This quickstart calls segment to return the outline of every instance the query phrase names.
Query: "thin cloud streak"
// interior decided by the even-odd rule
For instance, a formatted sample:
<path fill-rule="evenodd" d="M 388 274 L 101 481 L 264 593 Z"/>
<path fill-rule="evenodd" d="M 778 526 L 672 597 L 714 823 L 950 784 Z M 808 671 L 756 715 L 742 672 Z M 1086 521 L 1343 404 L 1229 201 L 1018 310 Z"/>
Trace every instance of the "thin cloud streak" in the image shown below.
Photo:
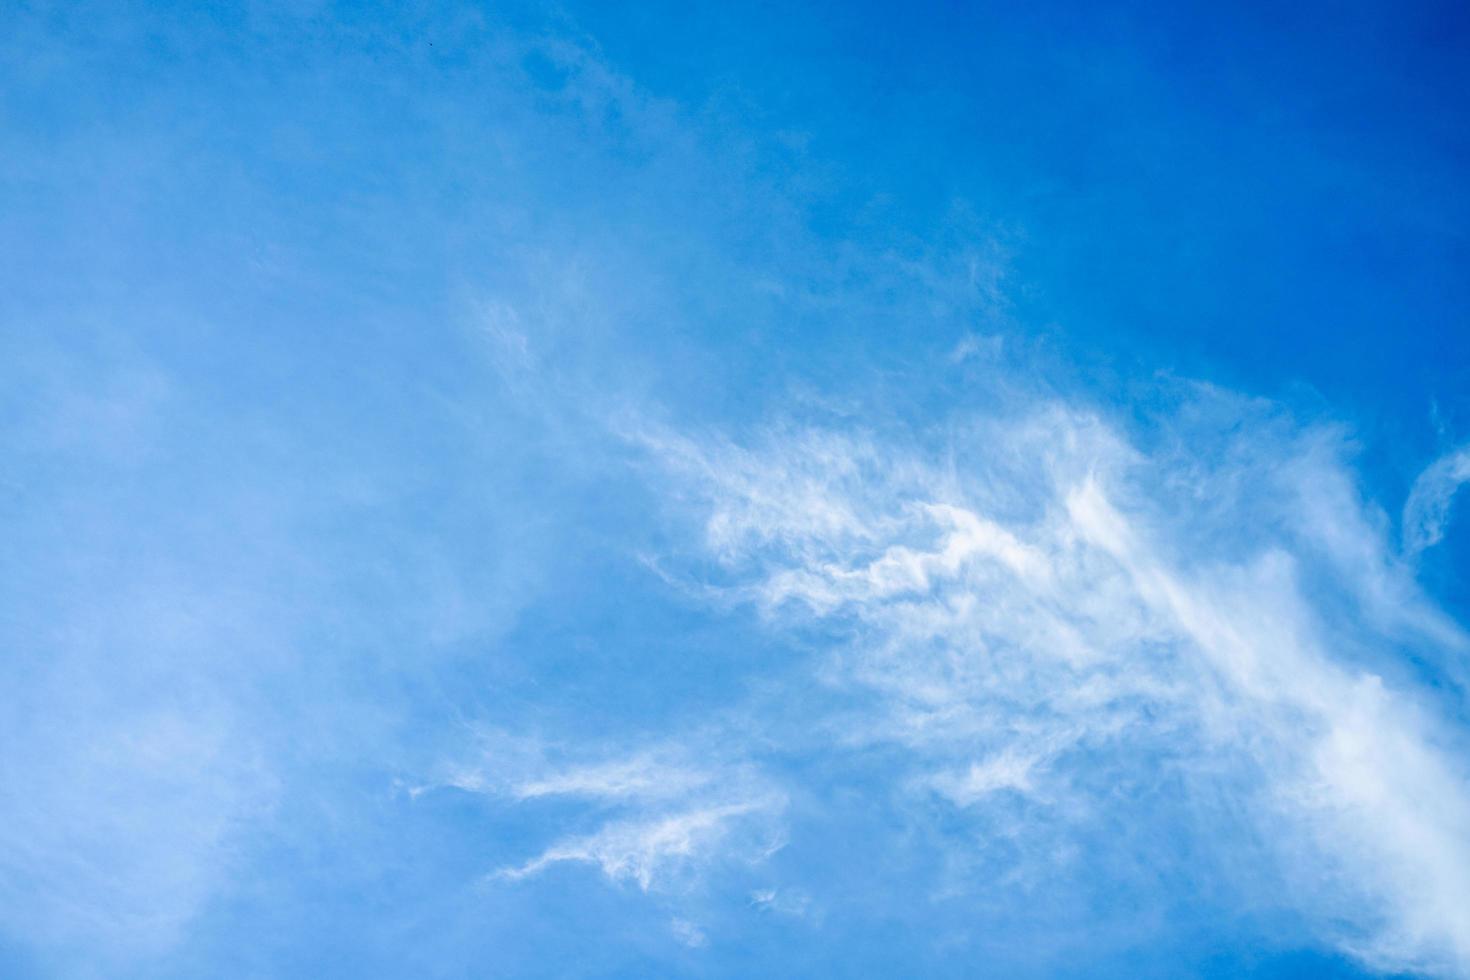
<path fill-rule="evenodd" d="M 720 764 L 712 750 L 654 746 L 622 757 L 557 766 L 547 762 L 548 746 L 524 739 L 486 736 L 483 762 L 453 767 L 441 782 L 410 791 L 416 797 L 435 788 L 450 787 L 524 805 L 553 797 L 569 801 L 599 825 L 592 833 L 570 833 L 552 842 L 537 857 L 493 871 L 489 879 L 515 881 L 536 875 L 559 863 L 594 864 L 611 882 L 632 882 L 641 890 L 676 890 L 696 886 L 705 872 L 727 863 L 759 863 L 782 846 L 786 837 L 782 818 L 787 798 L 765 775 L 749 764 Z"/>
<path fill-rule="evenodd" d="M 748 860 L 759 860 L 780 845 L 780 837 L 749 837 L 747 823 L 780 808 L 780 799 L 773 797 L 683 810 L 653 818 L 613 822 L 590 835 L 562 840 L 523 865 L 498 871 L 496 876 L 514 880 L 536 874 L 559 862 L 593 863 L 613 881 L 632 880 L 644 891 L 691 867 L 729 856 L 720 852 L 734 850 Z"/>

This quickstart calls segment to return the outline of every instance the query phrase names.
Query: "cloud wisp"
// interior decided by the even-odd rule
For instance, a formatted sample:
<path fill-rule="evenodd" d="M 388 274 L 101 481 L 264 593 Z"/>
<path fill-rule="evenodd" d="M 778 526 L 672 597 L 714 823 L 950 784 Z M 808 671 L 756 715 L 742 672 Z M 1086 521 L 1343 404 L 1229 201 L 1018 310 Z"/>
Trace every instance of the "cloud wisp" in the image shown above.
<path fill-rule="evenodd" d="M 535 876 L 560 863 L 595 865 L 610 881 L 632 883 L 642 891 L 677 891 L 696 886 L 704 873 L 727 863 L 757 863 L 783 846 L 785 796 L 752 765 L 715 763 L 707 752 L 697 757 L 686 751 L 659 746 L 612 758 L 558 765 L 548 762 L 540 747 L 501 739 L 481 764 L 458 767 L 439 784 L 519 803 L 555 800 L 572 803 L 591 830 L 568 833 L 549 844 L 538 856 L 493 871 L 491 879 L 513 881 Z"/>
<path fill-rule="evenodd" d="M 1451 506 L 1454 496 L 1461 486 L 1470 481 L 1470 447 L 1462 447 L 1446 454 L 1432 464 L 1416 479 L 1405 505 L 1402 521 L 1404 550 L 1412 555 L 1437 544 L 1442 538 L 1449 523 Z"/>
<path fill-rule="evenodd" d="M 941 432 L 855 433 L 787 422 L 743 442 L 646 427 L 634 436 L 673 482 L 671 499 L 702 528 L 700 549 L 720 562 L 720 588 L 752 604 L 775 631 L 827 625 L 836 637 L 817 673 L 829 686 L 876 695 L 877 710 L 843 738 L 903 746 L 920 774 L 910 788 L 943 799 L 981 825 L 1018 801 L 1046 818 L 1018 829 L 1020 864 L 1107 820 L 1151 820 L 1129 790 L 1169 773 L 1192 836 L 1224 866 L 1245 865 L 1232 884 L 1241 903 L 1280 903 L 1259 882 L 1286 884 L 1292 908 L 1324 939 L 1375 968 L 1468 971 L 1470 962 L 1470 776 L 1450 716 L 1462 699 L 1452 677 L 1433 680 L 1401 669 L 1400 650 L 1421 650 L 1427 664 L 1465 647 L 1465 634 L 1420 594 L 1375 511 L 1355 491 L 1343 435 L 1330 427 L 1299 425 L 1271 407 L 1198 386 L 1132 433 L 1089 408 L 1052 397 L 1024 400 L 1004 412 L 950 420 Z M 1442 473 L 1409 512 L 1432 513 L 1455 468 Z"/>

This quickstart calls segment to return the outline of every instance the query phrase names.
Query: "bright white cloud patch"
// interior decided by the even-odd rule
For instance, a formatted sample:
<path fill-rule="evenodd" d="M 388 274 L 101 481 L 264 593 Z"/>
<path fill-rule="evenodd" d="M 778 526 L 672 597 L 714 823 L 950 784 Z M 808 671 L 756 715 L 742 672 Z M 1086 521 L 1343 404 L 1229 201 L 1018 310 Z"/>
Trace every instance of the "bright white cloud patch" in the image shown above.
<path fill-rule="evenodd" d="M 1285 882 L 1292 905 L 1328 939 L 1375 967 L 1470 971 L 1470 777 L 1454 728 L 1439 719 L 1461 699 L 1453 678 L 1432 685 L 1402 667 L 1401 649 L 1417 649 L 1433 671 L 1466 647 L 1464 634 L 1426 601 L 1395 557 L 1381 516 L 1357 497 L 1337 432 L 1296 426 L 1264 405 L 1194 388 L 1131 438 L 1096 414 L 1052 400 L 1024 400 L 1002 413 L 950 422 L 940 435 L 907 431 L 883 436 L 786 424 L 744 444 L 647 428 L 634 436 L 678 481 L 678 497 L 697 500 L 705 546 L 727 570 L 723 588 L 757 605 L 773 628 L 825 623 L 842 629 L 820 676 L 840 688 L 877 692 L 882 710 L 847 737 L 906 745 L 927 776 L 912 784 L 984 820 L 1009 797 L 1043 809 L 1051 819 L 1011 830 L 1023 862 L 1058 853 L 1070 831 L 1129 813 L 1128 787 L 1162 772 L 1175 774 L 1195 826 L 1226 867 L 1240 850 L 1242 891 L 1256 874 Z M 1430 542 L 1443 520 L 1433 516 L 1459 470 L 1443 462 L 1430 490 L 1416 487 L 1414 541 Z M 566 849 L 619 869 L 601 850 L 637 851 L 599 836 Z M 1222 807 L 1245 810 L 1248 836 L 1221 821 Z"/>

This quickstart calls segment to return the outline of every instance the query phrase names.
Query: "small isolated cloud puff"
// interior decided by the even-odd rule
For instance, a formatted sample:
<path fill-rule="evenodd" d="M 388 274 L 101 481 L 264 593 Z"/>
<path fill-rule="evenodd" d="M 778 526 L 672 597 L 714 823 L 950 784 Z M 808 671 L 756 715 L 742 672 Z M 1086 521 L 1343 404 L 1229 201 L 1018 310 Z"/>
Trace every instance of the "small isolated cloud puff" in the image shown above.
<path fill-rule="evenodd" d="M 1116 787 L 1168 765 L 1200 791 L 1191 803 L 1207 826 L 1222 795 L 1246 806 L 1300 912 L 1333 943 L 1374 966 L 1470 973 L 1470 775 L 1450 747 L 1464 739 L 1435 709 L 1455 688 L 1423 684 L 1401 666 L 1404 647 L 1433 654 L 1465 649 L 1465 633 L 1424 598 L 1386 540 L 1383 523 L 1357 495 L 1337 432 L 1300 427 L 1258 403 L 1198 386 L 1160 400 L 1172 407 L 1150 421 L 1146 451 L 1089 408 L 1037 398 L 992 416 L 950 420 L 941 439 L 919 432 L 894 440 L 783 423 L 747 445 L 649 428 L 632 435 L 675 479 L 671 498 L 702 513 L 704 546 L 727 570 L 726 590 L 757 605 L 775 628 L 813 618 L 845 624 L 823 677 L 880 694 L 881 714 L 854 728 L 907 747 L 930 776 L 918 782 L 980 818 L 1001 789 L 1053 807 L 1079 825 L 1129 804 Z M 1409 512 L 1430 515 L 1413 526 L 1434 529 L 1465 462 L 1442 463 Z M 1238 841 L 1223 833 L 1209 845 L 1229 849 Z"/>

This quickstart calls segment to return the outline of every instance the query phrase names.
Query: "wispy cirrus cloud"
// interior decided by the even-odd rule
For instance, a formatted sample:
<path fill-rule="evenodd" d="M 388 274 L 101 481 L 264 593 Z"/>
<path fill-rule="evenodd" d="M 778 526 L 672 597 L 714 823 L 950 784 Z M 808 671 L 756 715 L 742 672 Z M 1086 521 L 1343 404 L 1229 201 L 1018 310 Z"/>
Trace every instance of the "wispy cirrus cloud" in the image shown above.
<path fill-rule="evenodd" d="M 875 711 L 845 738 L 904 746 L 921 775 L 910 786 L 948 800 L 983 825 L 1019 802 L 1049 816 L 1032 827 L 1011 824 L 1019 866 L 1055 853 L 1068 839 L 1113 819 L 1152 819 L 1128 793 L 1165 772 L 1178 783 L 1189 828 L 1225 865 L 1241 860 L 1241 902 L 1281 900 L 1258 892 L 1264 879 L 1290 883 L 1291 905 L 1321 936 L 1375 968 L 1470 971 L 1470 929 L 1460 911 L 1470 903 L 1470 779 L 1451 716 L 1462 696 L 1451 673 L 1435 684 L 1403 668 L 1399 650 L 1407 643 L 1437 664 L 1466 643 L 1464 633 L 1419 592 L 1373 508 L 1354 490 L 1346 442 L 1336 428 L 1297 424 L 1276 408 L 1197 385 L 1166 391 L 1168 406 L 1131 434 L 1080 399 L 1022 396 L 1002 411 L 949 419 L 939 431 L 877 432 L 785 422 L 742 442 L 648 426 L 633 437 L 672 478 L 675 513 L 697 517 L 703 548 L 723 569 L 714 587 L 755 605 L 773 630 L 836 627 L 820 676 L 831 687 L 878 694 Z"/>
<path fill-rule="evenodd" d="M 721 762 L 717 753 L 660 745 L 596 761 L 552 762 L 545 746 L 522 739 L 496 738 L 486 752 L 484 762 L 452 768 L 437 784 L 522 803 L 555 798 L 575 804 L 581 812 L 580 824 L 593 823 L 591 831 L 567 833 L 546 846 L 539 855 L 493 872 L 491 878 L 512 881 L 534 876 L 559 863 L 592 864 L 613 882 L 631 882 L 643 891 L 675 890 L 696 884 L 704 872 L 731 863 L 757 863 L 781 847 L 786 837 L 782 817 L 787 798 L 774 783 L 750 764 Z"/>
<path fill-rule="evenodd" d="M 780 797 L 768 796 L 684 808 L 608 823 L 592 834 L 562 839 L 525 864 L 499 871 L 496 875 L 514 880 L 536 874 L 555 864 L 567 861 L 594 864 L 613 881 L 630 880 L 646 891 L 703 864 L 727 860 L 735 854 L 745 859 L 759 859 L 780 845 L 780 836 L 770 832 L 769 816 L 781 807 Z"/>
<path fill-rule="evenodd" d="M 1461 486 L 1470 481 L 1470 447 L 1462 447 L 1446 454 L 1426 468 L 1415 481 L 1405 505 L 1402 520 L 1404 550 L 1411 555 L 1433 546 L 1441 540 L 1449 523 L 1451 505 L 1454 496 Z"/>

